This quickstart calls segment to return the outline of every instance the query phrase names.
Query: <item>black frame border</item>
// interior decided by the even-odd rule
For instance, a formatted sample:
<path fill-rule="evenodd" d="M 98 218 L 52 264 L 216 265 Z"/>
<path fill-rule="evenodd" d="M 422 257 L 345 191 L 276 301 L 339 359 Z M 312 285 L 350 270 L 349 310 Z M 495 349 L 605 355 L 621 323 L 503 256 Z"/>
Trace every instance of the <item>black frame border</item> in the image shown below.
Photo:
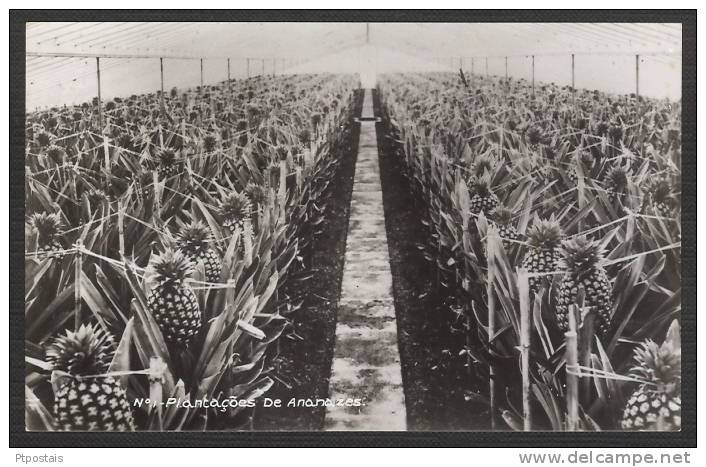
<path fill-rule="evenodd" d="M 11 10 L 9 19 L 10 175 L 10 323 L 9 328 L 10 342 L 9 447 L 346 447 L 659 447 L 663 448 L 696 447 L 697 432 L 696 421 L 696 152 L 696 10 L 178 10 Z M 25 108 L 25 23 L 32 21 L 146 21 L 321 22 L 654 22 L 673 22 L 682 24 L 682 234 L 682 398 L 683 408 L 682 431 L 674 433 L 648 432 L 399 432 L 171 432 L 87 433 L 25 432 L 24 405 L 24 159 L 14 156 L 23 153 Z"/>

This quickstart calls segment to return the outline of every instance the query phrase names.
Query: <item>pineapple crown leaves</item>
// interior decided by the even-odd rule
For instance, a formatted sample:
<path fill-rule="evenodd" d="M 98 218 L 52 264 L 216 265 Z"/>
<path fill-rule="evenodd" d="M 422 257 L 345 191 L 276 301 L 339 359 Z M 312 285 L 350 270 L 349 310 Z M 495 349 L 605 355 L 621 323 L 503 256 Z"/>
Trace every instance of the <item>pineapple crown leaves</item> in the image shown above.
<path fill-rule="evenodd" d="M 593 154 L 589 151 L 582 150 L 578 153 L 576 159 L 584 168 L 591 168 L 595 160 Z"/>
<path fill-rule="evenodd" d="M 655 179 L 648 179 L 647 183 L 645 184 L 644 191 L 649 194 L 654 202 L 675 202 L 676 200 L 672 184 L 666 177 L 659 177 Z"/>
<path fill-rule="evenodd" d="M 200 252 L 208 249 L 209 243 L 213 237 L 210 229 L 206 224 L 200 221 L 192 221 L 192 222 L 182 227 L 176 236 L 176 238 L 180 245 L 180 247 L 191 252 Z"/>
<path fill-rule="evenodd" d="M 244 191 L 251 203 L 255 206 L 260 206 L 267 203 L 268 198 L 269 194 L 266 188 L 262 185 L 253 182 L 249 182 L 246 187 Z"/>
<path fill-rule="evenodd" d="M 62 232 L 63 223 L 58 213 L 45 213 L 36 213 L 31 216 L 29 220 L 29 225 L 38 235 L 40 242 L 49 241 L 53 239 Z"/>
<path fill-rule="evenodd" d="M 147 269 L 147 275 L 160 285 L 167 283 L 175 285 L 182 285 L 194 271 L 194 263 L 181 251 L 167 248 L 163 253 L 153 257 Z"/>
<path fill-rule="evenodd" d="M 219 215 L 224 219 L 228 219 L 238 221 L 247 218 L 251 212 L 251 203 L 246 193 L 230 192 L 222 199 L 219 205 L 218 210 Z"/>
<path fill-rule="evenodd" d="M 114 349 L 113 338 L 98 325 L 90 325 L 82 324 L 76 332 L 67 330 L 66 334 L 55 337 L 49 344 L 46 351 L 46 359 L 52 366 L 54 370 L 62 371 L 76 376 L 97 374 L 106 371 L 113 355 Z"/>
<path fill-rule="evenodd" d="M 479 177 L 483 176 L 487 172 L 492 172 L 495 167 L 497 163 L 495 158 L 491 153 L 486 155 L 479 155 L 474 162 L 472 166 L 472 171 L 474 176 Z"/>
<path fill-rule="evenodd" d="M 170 149 L 164 149 L 158 152 L 158 156 L 159 160 L 162 165 L 170 165 L 176 163 L 176 155 L 174 151 Z"/>
<path fill-rule="evenodd" d="M 507 207 L 502 205 L 498 205 L 491 213 L 491 219 L 500 225 L 509 225 L 511 222 L 513 217 L 513 213 L 511 209 Z"/>
<path fill-rule="evenodd" d="M 487 196 L 492 194 L 490 174 L 486 172 L 483 176 L 479 177 L 475 177 L 471 182 L 472 191 L 476 194 L 480 196 Z"/>
<path fill-rule="evenodd" d="M 547 220 L 535 219 L 532 226 L 527 233 L 528 237 L 528 241 L 530 245 L 537 248 L 552 249 L 559 246 L 563 233 L 559 223 L 553 218 Z"/>
<path fill-rule="evenodd" d="M 678 389 L 680 385 L 681 375 L 681 349 L 679 341 L 667 340 L 660 346 L 652 340 L 648 339 L 635 349 L 634 354 L 634 358 L 636 365 L 630 371 L 632 375 L 642 379 L 656 386 L 657 391 L 670 393 Z"/>
<path fill-rule="evenodd" d="M 562 243 L 561 251 L 563 255 L 562 265 L 569 271 L 576 272 L 588 271 L 600 265 L 604 255 L 604 251 L 600 242 L 590 239 L 584 235 L 566 240 Z"/>
<path fill-rule="evenodd" d="M 626 188 L 628 184 L 628 179 L 631 173 L 628 169 L 622 166 L 614 166 L 609 169 L 605 177 L 607 185 L 612 189 L 617 190 L 622 190 Z"/>

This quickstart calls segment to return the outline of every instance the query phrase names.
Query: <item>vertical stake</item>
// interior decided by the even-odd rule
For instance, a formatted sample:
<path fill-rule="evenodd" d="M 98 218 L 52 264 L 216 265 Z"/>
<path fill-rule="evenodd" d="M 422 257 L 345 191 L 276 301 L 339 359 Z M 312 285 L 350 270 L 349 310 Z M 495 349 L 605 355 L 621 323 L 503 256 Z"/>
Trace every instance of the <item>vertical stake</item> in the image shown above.
<path fill-rule="evenodd" d="M 261 76 L 265 76 L 265 58 L 261 59 Z"/>
<path fill-rule="evenodd" d="M 285 213 L 287 192 L 286 187 L 287 165 L 287 160 L 280 160 L 279 165 L 279 186 L 278 195 L 282 212 Z"/>
<path fill-rule="evenodd" d="M 151 357 L 148 377 L 149 387 L 149 396 L 151 403 L 150 415 L 155 411 L 157 423 L 161 424 L 161 420 L 163 395 L 164 371 L 166 366 L 163 360 L 159 357 Z"/>
<path fill-rule="evenodd" d="M 640 56 L 638 53 L 635 57 L 635 64 L 636 70 L 635 77 L 636 83 L 635 81 L 636 97 L 639 98 L 639 94 L 640 92 L 639 88 L 640 66 Z"/>
<path fill-rule="evenodd" d="M 159 177 L 158 172 L 156 169 L 153 173 L 153 182 L 154 204 L 154 213 L 157 218 L 161 218 L 161 194 L 159 188 Z"/>
<path fill-rule="evenodd" d="M 249 78 L 250 78 L 250 58 L 246 58 L 246 77 Z"/>
<path fill-rule="evenodd" d="M 243 221 L 243 242 L 244 260 L 247 267 L 248 267 L 252 264 L 253 252 L 252 235 L 253 231 L 252 220 L 248 215 Z"/>
<path fill-rule="evenodd" d="M 488 58 L 489 57 L 485 57 L 485 70 L 486 78 L 490 77 L 489 76 Z"/>
<path fill-rule="evenodd" d="M 488 344 L 490 348 L 495 332 L 495 299 L 494 286 L 495 264 L 495 250 L 494 245 L 497 238 L 496 232 L 494 227 L 489 227 L 487 238 L 487 245 L 486 249 L 487 253 L 488 273 L 487 287 L 488 303 Z M 496 430 L 495 395 L 495 370 L 491 363 L 489 370 L 489 396 L 491 420 L 491 429 Z"/>
<path fill-rule="evenodd" d="M 81 279 L 83 263 L 83 242 L 80 237 L 75 244 L 75 269 L 74 273 L 75 277 L 74 290 L 74 301 L 75 308 L 74 319 L 75 317 L 74 328 L 77 332 L 81 324 Z"/>
<path fill-rule="evenodd" d="M 123 199 L 119 199 L 117 204 L 118 214 L 118 223 L 119 245 L 119 250 L 121 259 L 125 256 L 125 246 L 124 223 L 124 208 L 122 200 Z"/>
<path fill-rule="evenodd" d="M 506 85 L 508 85 L 508 58 L 509 57 L 505 56 L 505 77 Z"/>
<path fill-rule="evenodd" d="M 571 80 L 572 94 L 572 98 L 575 105 L 575 99 L 576 95 L 575 88 L 575 54 L 571 54 Z"/>
<path fill-rule="evenodd" d="M 166 109 L 165 110 L 164 88 L 164 76 L 163 59 L 164 58 L 160 57 L 160 70 L 161 92 L 160 101 L 161 113 L 162 117 L 165 117 Z"/>
<path fill-rule="evenodd" d="M 274 58 L 272 59 L 273 65 L 273 76 L 276 76 L 276 58 Z"/>
<path fill-rule="evenodd" d="M 576 313 L 576 306 L 570 305 L 568 314 L 569 330 L 565 333 L 566 351 L 566 359 L 567 411 L 567 431 L 576 431 L 578 428 L 578 413 L 579 409 L 578 404 L 579 390 L 578 377 L 576 373 L 578 372 L 578 351 Z"/>
<path fill-rule="evenodd" d="M 204 83 L 203 74 L 203 58 L 201 58 L 200 61 L 200 81 L 201 91 L 203 94 L 203 87 Z"/>
<path fill-rule="evenodd" d="M 229 93 L 231 90 L 231 75 L 230 58 L 227 58 L 227 75 L 228 87 Z"/>
<path fill-rule="evenodd" d="M 530 341 L 531 326 L 530 315 L 530 297 L 527 270 L 523 268 L 518 268 L 517 272 L 519 297 L 520 301 L 520 322 L 521 334 L 520 338 L 521 358 L 522 389 L 523 411 L 523 427 L 524 431 L 531 431 L 532 421 L 530 398 L 530 377 L 529 373 Z"/>
<path fill-rule="evenodd" d="M 534 55 L 532 55 L 532 98 L 534 98 Z"/>
<path fill-rule="evenodd" d="M 99 117 L 99 127 L 102 131 L 103 119 L 103 114 L 101 94 L 101 88 L 100 65 L 100 57 L 96 57 L 97 84 L 97 90 Z"/>

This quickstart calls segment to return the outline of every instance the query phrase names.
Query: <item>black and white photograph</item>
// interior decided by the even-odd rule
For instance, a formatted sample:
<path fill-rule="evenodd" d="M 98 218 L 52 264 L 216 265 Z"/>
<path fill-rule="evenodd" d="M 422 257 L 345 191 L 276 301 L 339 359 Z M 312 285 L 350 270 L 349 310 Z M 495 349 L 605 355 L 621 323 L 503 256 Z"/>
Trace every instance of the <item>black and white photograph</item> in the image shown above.
<path fill-rule="evenodd" d="M 645 21 L 624 11 L 620 21 L 476 21 L 471 14 L 453 21 L 325 21 L 176 21 L 31 21 L 24 22 L 24 109 L 20 108 L 24 143 L 8 156 L 24 167 L 12 182 L 24 206 L 24 271 L 24 310 L 16 309 L 22 340 L 25 432 L 514 432 L 681 432 L 682 424 L 682 337 L 686 331 L 682 313 L 682 216 L 683 28 L 681 20 Z"/>

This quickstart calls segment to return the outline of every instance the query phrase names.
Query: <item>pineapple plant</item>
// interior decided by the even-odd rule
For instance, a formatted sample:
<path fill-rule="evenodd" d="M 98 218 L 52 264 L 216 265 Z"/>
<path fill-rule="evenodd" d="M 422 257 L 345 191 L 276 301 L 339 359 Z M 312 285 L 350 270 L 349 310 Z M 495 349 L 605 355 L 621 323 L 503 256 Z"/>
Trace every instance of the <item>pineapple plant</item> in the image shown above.
<path fill-rule="evenodd" d="M 505 247 L 508 248 L 514 244 L 511 242 L 519 240 L 519 234 L 512 223 L 513 215 L 512 211 L 508 208 L 502 205 L 498 205 L 491 213 L 491 218 L 497 228 L 498 234 L 501 238 Z"/>
<path fill-rule="evenodd" d="M 221 268 L 221 261 L 217 253 L 209 244 L 212 239 L 212 235 L 208 226 L 200 221 L 194 221 L 180 229 L 177 235 L 178 248 L 183 252 L 188 259 L 194 263 L 202 262 L 204 266 L 206 281 L 213 283 L 218 282 L 220 278 Z"/>
<path fill-rule="evenodd" d="M 557 270 L 558 264 L 561 257 L 559 250 L 560 243 L 563 233 L 559 224 L 553 217 L 547 220 L 536 219 L 527 234 L 530 248 L 523 259 L 522 266 L 530 273 L 549 273 Z M 529 285 L 530 291 L 536 293 L 539 289 L 543 282 L 541 277 L 529 277 Z"/>
<path fill-rule="evenodd" d="M 251 203 L 248 197 L 245 193 L 231 192 L 224 197 L 219 204 L 218 211 L 223 227 L 232 233 L 235 233 L 236 229 L 242 230 L 244 226 L 244 220 L 251 215 Z"/>
<path fill-rule="evenodd" d="M 46 360 L 51 364 L 53 371 L 62 372 L 58 379 L 53 412 L 57 428 L 66 431 L 134 431 L 135 427 L 132 413 L 126 392 L 115 378 L 104 375 L 113 357 L 113 340 L 99 325 L 83 325 L 74 332 L 70 331 L 53 339 L 46 350 Z"/>
<path fill-rule="evenodd" d="M 488 215 L 499 203 L 499 199 L 492 190 L 490 186 L 490 177 L 487 173 L 473 182 L 471 191 L 473 194 L 470 201 L 470 212 L 477 215 L 481 213 Z"/>
<path fill-rule="evenodd" d="M 185 254 L 178 250 L 166 249 L 164 253 L 153 258 L 148 268 L 148 274 L 155 285 L 150 292 L 147 301 L 148 309 L 155 319 L 167 343 L 183 347 L 187 346 L 200 330 L 202 323 L 202 318 L 196 295 L 187 283 L 187 279 L 193 272 L 193 264 Z"/>
<path fill-rule="evenodd" d="M 607 190 L 608 198 L 611 203 L 622 202 L 627 194 L 628 180 L 631 174 L 629 170 L 622 166 L 614 166 L 607 171 L 604 177 L 604 184 Z"/>
<path fill-rule="evenodd" d="M 159 162 L 158 167 L 158 174 L 160 179 L 164 179 L 169 178 L 177 174 L 179 170 L 179 164 L 177 160 L 176 155 L 174 151 L 170 149 L 162 149 L 158 154 L 158 158 Z"/>
<path fill-rule="evenodd" d="M 30 217 L 29 224 L 31 229 L 37 236 L 37 256 L 45 256 L 51 258 L 60 258 L 64 256 L 59 252 L 64 249 L 60 240 L 63 230 L 63 223 L 58 213 L 54 213 L 50 214 L 46 213 L 35 213 Z"/>
<path fill-rule="evenodd" d="M 244 191 L 248 198 L 254 211 L 258 210 L 265 207 L 268 203 L 269 197 L 269 193 L 266 187 L 262 185 L 253 182 L 249 182 L 246 187 Z"/>
<path fill-rule="evenodd" d="M 634 352 L 634 359 L 637 365 L 631 369 L 631 375 L 643 381 L 638 388 L 629 398 L 624 408 L 621 423 L 621 427 L 626 430 L 646 430 L 677 431 L 681 429 L 681 346 L 678 324 L 675 320 L 670 329 L 667 339 L 660 345 L 651 340 L 644 341 Z"/>
<path fill-rule="evenodd" d="M 647 205 L 646 212 L 653 212 L 656 216 L 671 217 L 676 216 L 679 210 L 680 203 L 672 183 L 665 177 L 659 177 L 655 179 L 649 179 L 643 189 L 646 196 Z"/>
<path fill-rule="evenodd" d="M 561 250 L 563 255 L 562 264 L 567 271 L 560 284 L 558 291 L 558 298 L 556 310 L 557 323 L 562 331 L 569 331 L 568 316 L 570 306 L 576 304 L 579 293 L 579 285 L 585 289 L 584 306 L 596 311 L 596 330 L 599 338 L 605 338 L 610 330 L 612 305 L 612 288 L 606 273 L 601 264 L 604 252 L 598 241 L 591 240 L 585 236 L 578 237 L 564 241 Z"/>

